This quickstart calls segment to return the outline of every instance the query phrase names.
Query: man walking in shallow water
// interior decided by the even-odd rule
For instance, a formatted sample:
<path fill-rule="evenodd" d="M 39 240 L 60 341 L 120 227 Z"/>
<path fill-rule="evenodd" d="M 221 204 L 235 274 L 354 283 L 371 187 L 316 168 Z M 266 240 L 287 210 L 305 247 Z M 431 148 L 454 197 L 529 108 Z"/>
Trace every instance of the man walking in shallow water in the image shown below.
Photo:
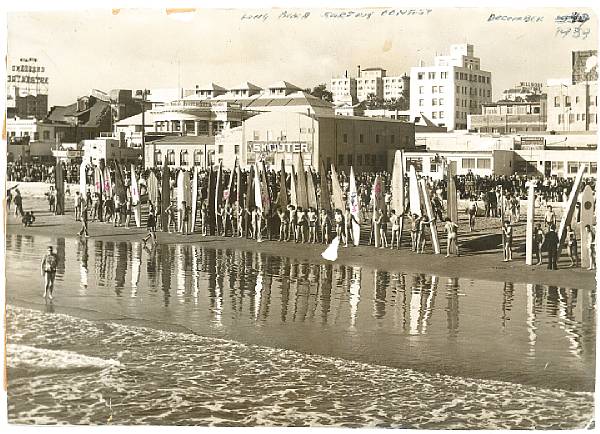
<path fill-rule="evenodd" d="M 48 297 L 49 299 L 53 298 L 54 283 L 58 261 L 57 256 L 53 251 L 53 247 L 48 245 L 47 254 L 43 258 L 41 264 L 41 273 L 44 277 L 45 283 L 44 295 L 43 296 L 44 298 Z"/>

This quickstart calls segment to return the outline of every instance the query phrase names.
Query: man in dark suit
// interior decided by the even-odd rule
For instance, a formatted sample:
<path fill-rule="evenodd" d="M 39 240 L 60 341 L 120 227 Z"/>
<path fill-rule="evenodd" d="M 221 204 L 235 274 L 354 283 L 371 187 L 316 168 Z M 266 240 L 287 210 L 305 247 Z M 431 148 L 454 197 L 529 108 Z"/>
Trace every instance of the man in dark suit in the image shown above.
<path fill-rule="evenodd" d="M 544 242 L 546 245 L 546 249 L 548 252 L 548 269 L 555 270 L 557 269 L 558 253 L 558 249 L 559 239 L 557 234 L 555 225 L 551 224 L 547 233 L 546 233 Z"/>

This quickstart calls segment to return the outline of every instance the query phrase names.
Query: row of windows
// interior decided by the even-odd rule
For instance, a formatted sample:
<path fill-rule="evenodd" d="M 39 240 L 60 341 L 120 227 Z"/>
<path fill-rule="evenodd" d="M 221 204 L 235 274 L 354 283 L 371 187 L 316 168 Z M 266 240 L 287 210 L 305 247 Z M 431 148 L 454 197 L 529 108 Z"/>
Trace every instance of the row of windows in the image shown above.
<path fill-rule="evenodd" d="M 586 120 L 586 116 L 583 112 L 583 114 L 578 114 L 580 113 L 574 114 L 572 113 L 568 115 L 568 118 L 564 114 L 558 114 L 557 116 L 557 120 L 558 124 L 561 124 L 566 123 L 566 119 L 568 119 L 568 121 L 568 123 L 572 123 L 578 121 L 584 121 Z M 590 114 L 589 117 L 589 121 L 593 123 L 597 123 L 597 114 Z"/>
<path fill-rule="evenodd" d="M 356 165 L 361 166 L 365 165 L 366 166 L 374 165 L 378 164 L 378 159 L 380 165 L 385 163 L 385 154 L 356 154 Z M 338 154 L 338 165 L 343 166 L 345 162 L 349 166 L 354 165 L 354 154 L 348 154 L 346 155 L 342 154 Z"/>
<path fill-rule="evenodd" d="M 165 152 L 167 160 L 167 164 L 172 165 L 178 164 L 182 166 L 190 165 L 190 154 L 187 150 L 183 150 L 176 153 L 176 151 L 170 149 Z M 193 165 L 199 165 L 203 164 L 205 156 L 203 150 L 195 150 L 193 153 Z M 163 154 L 161 150 L 155 150 L 155 165 L 159 165 L 163 163 Z M 239 145 L 234 145 L 234 151 L 235 155 L 239 155 L 240 147 Z M 218 153 L 223 155 L 224 149 L 223 145 L 218 145 Z M 175 157 L 178 154 L 178 159 Z"/>
<path fill-rule="evenodd" d="M 375 143 L 377 144 L 386 142 L 385 141 L 385 137 L 387 136 L 378 135 L 380 134 L 375 134 Z M 395 141 L 396 138 L 394 134 L 392 134 L 388 137 L 390 137 L 390 142 L 391 144 L 395 144 L 396 140 Z M 347 144 L 348 142 L 348 134 L 344 132 L 343 137 L 343 143 Z M 363 134 L 359 134 L 359 143 L 362 144 L 364 143 L 364 136 Z M 406 146 L 409 142 L 409 137 L 405 135 L 404 137 L 403 135 L 403 141 Z"/>
<path fill-rule="evenodd" d="M 489 84 L 490 84 L 490 77 L 476 74 L 469 74 L 461 72 L 456 72 L 455 75 L 455 79 L 457 80 L 461 80 L 480 83 Z"/>
<path fill-rule="evenodd" d="M 431 101 L 431 105 L 434 106 L 441 106 L 445 104 L 445 100 L 442 98 L 433 98 Z M 424 105 L 425 107 L 425 101 L 424 99 L 420 99 L 419 102 L 419 106 L 423 107 Z"/>
<path fill-rule="evenodd" d="M 43 141 L 44 140 L 50 140 L 50 131 L 46 130 L 42 132 Z M 39 140 L 39 132 L 34 132 L 33 135 L 33 141 L 35 141 Z M 21 137 L 28 137 L 30 136 L 29 132 L 21 131 Z M 11 137 L 16 137 L 16 133 L 15 131 L 11 131 L 7 134 Z"/>
<path fill-rule="evenodd" d="M 431 86 L 431 93 L 444 93 L 445 89 L 445 87 L 440 85 L 441 86 L 433 85 L 435 86 Z M 419 86 L 419 94 L 424 94 L 425 92 L 425 86 Z"/>
<path fill-rule="evenodd" d="M 461 165 L 463 169 L 491 169 L 491 158 L 462 158 Z M 406 159 L 406 167 L 413 165 L 417 171 L 422 172 L 423 162 L 423 157 L 412 157 Z M 436 172 L 440 169 L 436 159 L 430 158 L 430 172 Z"/>
<path fill-rule="evenodd" d="M 554 99 L 554 107 L 560 107 L 561 105 L 561 96 L 555 96 Z M 567 108 L 571 106 L 571 101 L 572 101 L 570 96 L 564 96 L 564 104 Z M 594 99 L 590 98 L 590 105 L 592 106 L 597 105 L 597 96 L 595 96 Z M 577 104 L 581 101 L 579 96 L 575 96 L 575 104 Z"/>
<path fill-rule="evenodd" d="M 430 80 L 432 80 L 436 79 L 438 72 L 437 74 L 434 70 L 429 72 L 421 72 L 417 73 L 417 79 L 422 80 L 426 78 Z M 447 79 L 448 77 L 448 72 L 444 71 L 440 72 L 439 73 L 439 78 L 442 79 Z"/>

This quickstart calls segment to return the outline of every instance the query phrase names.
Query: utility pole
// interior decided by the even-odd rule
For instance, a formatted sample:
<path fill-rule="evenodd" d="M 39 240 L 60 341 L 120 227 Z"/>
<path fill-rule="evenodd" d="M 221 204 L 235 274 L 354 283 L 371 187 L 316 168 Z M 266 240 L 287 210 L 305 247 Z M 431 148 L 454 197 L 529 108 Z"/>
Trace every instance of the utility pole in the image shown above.
<path fill-rule="evenodd" d="M 147 89 L 136 90 L 136 96 L 141 97 L 142 119 L 141 143 L 142 151 L 141 155 L 142 157 L 142 170 L 145 170 L 145 109 L 147 100 L 147 96 L 151 91 Z"/>

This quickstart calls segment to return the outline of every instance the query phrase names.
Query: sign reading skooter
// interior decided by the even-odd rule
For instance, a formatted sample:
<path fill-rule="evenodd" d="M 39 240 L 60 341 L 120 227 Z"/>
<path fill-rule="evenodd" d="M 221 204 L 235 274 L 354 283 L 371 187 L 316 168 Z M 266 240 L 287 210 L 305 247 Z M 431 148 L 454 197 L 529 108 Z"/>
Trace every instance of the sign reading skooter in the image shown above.
<path fill-rule="evenodd" d="M 312 151 L 312 147 L 310 143 L 301 141 L 247 141 L 247 163 L 251 164 L 257 161 L 264 161 L 270 164 L 281 161 L 283 157 L 287 165 L 292 163 L 292 155 L 302 153 L 310 166 Z"/>

